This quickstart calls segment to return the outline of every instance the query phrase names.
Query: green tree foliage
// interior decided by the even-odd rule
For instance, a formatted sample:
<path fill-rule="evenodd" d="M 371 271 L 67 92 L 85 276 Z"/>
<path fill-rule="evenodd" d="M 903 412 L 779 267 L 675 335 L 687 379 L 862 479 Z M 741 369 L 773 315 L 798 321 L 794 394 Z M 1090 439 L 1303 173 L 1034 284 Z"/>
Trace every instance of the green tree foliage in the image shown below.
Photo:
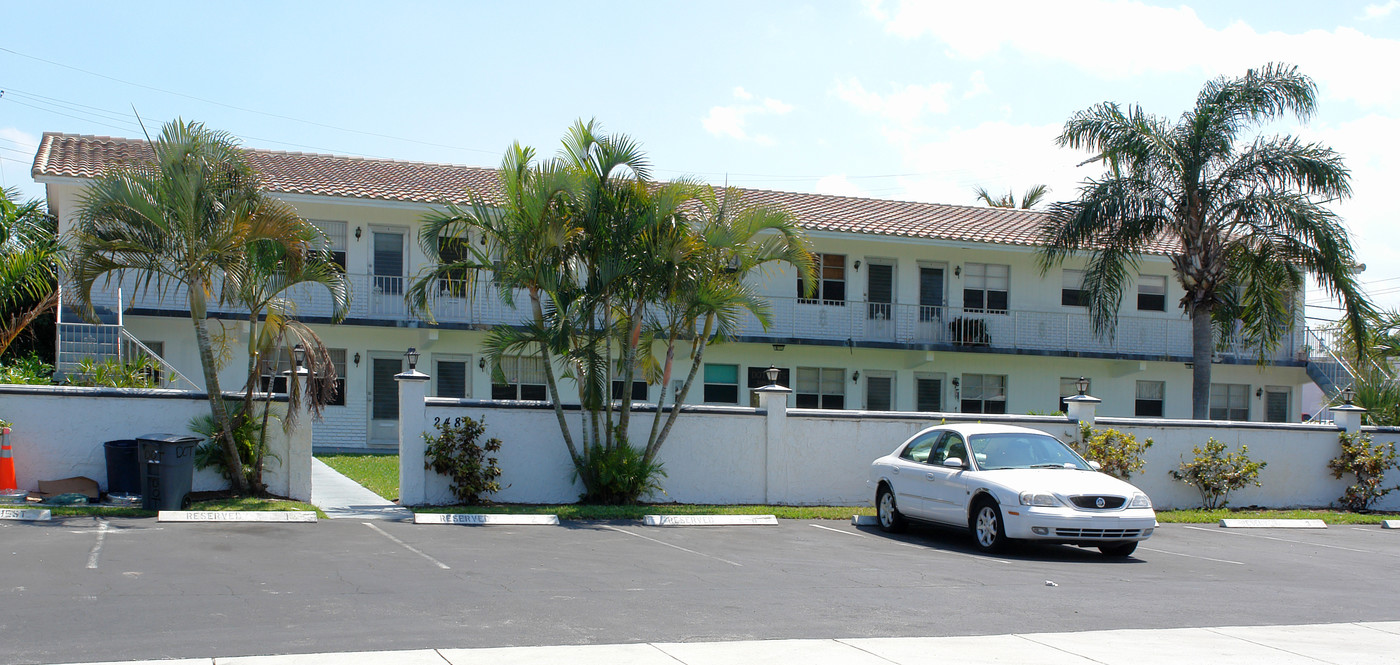
<path fill-rule="evenodd" d="M 1355 255 L 1343 224 L 1324 204 L 1351 195 L 1350 176 L 1339 155 L 1326 147 L 1287 136 L 1252 136 L 1255 129 L 1291 114 L 1304 121 L 1315 112 L 1316 83 L 1289 65 L 1270 64 L 1237 78 L 1222 77 L 1206 83 L 1193 107 L 1175 119 L 1152 115 L 1137 107 L 1105 102 L 1075 114 L 1065 125 L 1057 144 L 1087 151 L 1110 166 L 1101 177 L 1087 179 L 1075 201 L 1054 204 L 1042 231 L 1046 244 L 1040 255 L 1042 272 L 1078 253 L 1088 254 L 1083 284 L 1096 333 L 1112 336 L 1121 299 L 1145 250 L 1155 243 L 1170 242 L 1175 276 L 1185 293 L 1180 304 L 1193 323 L 1193 418 L 1208 418 L 1213 324 L 1223 338 L 1238 331 L 1266 357 L 1294 327 L 1297 299 L 1307 273 L 1328 293 L 1342 298 L 1349 327 L 1364 338 L 1363 321 L 1372 309 L 1354 276 Z"/>
<path fill-rule="evenodd" d="M 1087 459 L 1099 463 L 1103 472 L 1126 481 L 1135 473 L 1141 472 L 1144 467 L 1142 456 L 1154 443 L 1150 437 L 1140 442 L 1135 435 L 1112 429 L 1096 429 L 1087 424 L 1081 424 L 1081 438 L 1073 443 L 1076 450 Z"/>
<path fill-rule="evenodd" d="M 1368 510 L 1372 504 L 1396 489 L 1400 489 L 1400 485 L 1384 487 L 1384 478 L 1389 471 L 1400 468 L 1400 456 L 1394 443 L 1375 444 L 1371 435 L 1364 433 L 1350 434 L 1343 432 L 1338 436 L 1342 450 L 1340 455 L 1328 462 L 1334 478 L 1340 479 L 1345 475 L 1352 475 L 1357 481 L 1348 487 L 1339 501 L 1346 509 L 1354 511 Z"/>
<path fill-rule="evenodd" d="M 1037 184 L 1026 190 L 1018 203 L 1013 191 L 1009 191 L 1004 195 L 998 197 L 993 195 L 986 189 L 980 186 L 974 189 L 977 199 L 989 207 L 1031 209 L 1040 204 L 1050 192 L 1045 184 Z"/>
<path fill-rule="evenodd" d="M 578 122 L 567 133 L 559 157 L 537 161 L 533 149 L 513 145 L 502 161 L 499 198 L 490 200 L 468 192 L 469 205 L 449 205 L 427 217 L 418 243 L 434 265 L 416 278 L 406 294 L 409 304 L 430 319 L 435 294 L 446 292 L 475 297 L 488 282 L 508 305 L 524 295 L 529 305 L 520 324 L 492 328 L 486 342 L 495 380 L 505 382 L 500 360 L 512 354 L 542 358 L 548 394 L 576 473 L 586 487 L 585 501 L 632 501 L 655 486 L 662 466 L 655 461 L 696 378 L 708 345 L 736 333 L 745 314 L 767 326 L 769 307 L 744 277 L 788 263 L 813 284 L 812 259 L 805 239 L 789 212 L 744 201 L 736 190 L 716 190 L 688 180 L 654 182 L 646 156 L 630 136 L 605 134 L 595 122 Z M 645 443 L 629 441 L 634 404 L 628 388 L 614 399 L 613 381 L 629 387 L 635 380 L 663 386 Z M 577 433 L 566 422 L 560 398 L 560 378 L 576 386 L 584 416 Z M 679 393 L 669 394 L 676 360 L 690 359 Z"/>
<path fill-rule="evenodd" d="M 1167 472 L 1172 478 L 1190 484 L 1198 490 L 1201 496 L 1203 509 L 1211 510 L 1225 507 L 1228 503 L 1228 497 L 1231 492 L 1249 485 L 1261 486 L 1258 476 L 1267 463 L 1252 461 L 1247 455 L 1247 446 L 1241 445 L 1237 453 L 1225 453 L 1225 444 L 1211 437 L 1208 441 L 1204 450 L 1199 446 L 1192 447 L 1194 457 L 1190 462 L 1183 461 L 1178 469 Z"/>
<path fill-rule="evenodd" d="M 18 189 L 0 190 L 0 356 L 32 324 L 46 313 L 56 310 L 58 303 L 58 274 L 67 255 L 58 239 L 56 220 L 48 214 L 42 201 L 17 202 Z"/>
<path fill-rule="evenodd" d="M 241 469 L 245 464 L 233 435 L 235 428 L 223 398 L 207 320 L 209 302 L 235 303 L 247 282 L 264 278 L 254 270 L 248 254 L 256 247 L 276 247 L 287 269 L 304 264 L 314 248 L 307 242 L 307 225 L 291 206 L 261 193 L 258 177 L 231 135 L 206 128 L 203 124 L 178 120 L 166 124 L 150 144 L 147 158 L 111 170 L 96 178 L 80 197 L 71 273 L 80 310 L 88 317 L 93 317 L 92 292 L 99 281 L 130 279 L 133 287 L 152 290 L 167 298 L 183 295 L 188 305 L 213 416 L 219 427 L 228 469 Z M 250 490 L 246 477 L 232 473 L 233 488 L 242 495 Z"/>
<path fill-rule="evenodd" d="M 478 442 L 485 431 L 484 418 L 480 421 L 465 416 L 440 420 L 437 435 L 422 433 L 426 444 L 425 467 L 450 478 L 450 489 L 460 503 L 471 505 L 487 505 L 491 503 L 485 496 L 502 490 L 498 479 L 502 474 L 497 458 L 486 455 L 500 451 L 503 442 L 497 437 Z"/>

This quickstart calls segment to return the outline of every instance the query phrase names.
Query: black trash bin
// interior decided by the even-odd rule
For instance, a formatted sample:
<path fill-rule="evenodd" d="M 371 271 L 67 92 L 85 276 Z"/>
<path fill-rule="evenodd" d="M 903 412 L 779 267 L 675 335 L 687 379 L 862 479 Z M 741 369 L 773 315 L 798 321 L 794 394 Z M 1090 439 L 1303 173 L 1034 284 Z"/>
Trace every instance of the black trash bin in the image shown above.
<path fill-rule="evenodd" d="M 138 436 L 142 502 L 143 508 L 147 510 L 181 510 L 188 507 L 193 480 L 195 446 L 201 440 L 197 437 L 160 433 Z"/>
<path fill-rule="evenodd" d="M 128 495 L 141 495 L 140 468 L 138 457 L 138 442 L 133 439 L 108 441 L 104 443 L 108 491 L 109 495 L 123 494 Z"/>

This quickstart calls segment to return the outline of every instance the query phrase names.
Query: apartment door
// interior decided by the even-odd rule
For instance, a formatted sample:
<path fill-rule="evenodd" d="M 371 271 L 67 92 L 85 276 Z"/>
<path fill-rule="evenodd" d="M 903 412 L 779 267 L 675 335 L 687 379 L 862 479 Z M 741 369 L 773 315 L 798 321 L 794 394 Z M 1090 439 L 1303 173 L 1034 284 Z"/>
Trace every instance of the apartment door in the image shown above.
<path fill-rule="evenodd" d="M 404 311 L 403 295 L 405 287 L 407 260 L 407 230 L 400 227 L 371 227 L 372 241 L 372 249 L 369 266 L 371 275 L 371 313 L 379 315 L 402 315 Z"/>
<path fill-rule="evenodd" d="M 864 373 L 865 379 L 865 409 L 869 411 L 894 411 L 894 376 L 887 374 L 876 374 L 869 371 Z"/>
<path fill-rule="evenodd" d="M 394 377 L 405 370 L 403 353 L 389 352 L 369 352 L 369 361 L 370 381 L 367 395 L 369 419 L 368 440 L 369 445 L 398 445 L 399 408 L 399 394 L 397 382 Z"/>
<path fill-rule="evenodd" d="M 872 339 L 894 340 L 894 267 L 893 263 L 871 258 L 867 263 L 867 332 Z"/>
<path fill-rule="evenodd" d="M 1290 388 L 1278 386 L 1268 386 L 1264 389 L 1265 409 L 1265 421 L 1279 423 L 1291 422 L 1290 406 Z"/>
<path fill-rule="evenodd" d="M 918 317 L 920 334 L 919 341 L 926 342 L 938 342 L 943 340 L 943 326 L 945 299 L 945 267 L 939 266 L 921 265 L 919 269 L 919 310 Z"/>

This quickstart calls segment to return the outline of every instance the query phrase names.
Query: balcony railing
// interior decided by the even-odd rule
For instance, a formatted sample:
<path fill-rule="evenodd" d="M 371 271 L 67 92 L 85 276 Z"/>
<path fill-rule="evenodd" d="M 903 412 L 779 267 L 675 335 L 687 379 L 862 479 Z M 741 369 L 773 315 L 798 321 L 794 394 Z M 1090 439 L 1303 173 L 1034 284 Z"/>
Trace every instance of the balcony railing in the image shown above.
<path fill-rule="evenodd" d="M 856 301 L 819 301 L 787 297 L 767 297 L 772 319 L 766 331 L 751 314 L 741 317 L 740 335 L 748 336 L 836 342 L 909 344 L 1003 351 L 1019 351 L 1187 358 L 1191 356 L 1191 323 L 1180 315 L 1120 316 L 1113 339 L 1094 336 L 1088 311 L 995 310 Z M 490 284 L 476 284 L 475 297 L 469 297 L 465 283 L 443 279 L 431 297 L 432 311 L 438 323 L 484 326 L 519 323 L 528 313 L 528 302 L 524 293 L 517 295 L 515 308 L 504 303 Z M 403 300 L 409 278 L 355 274 L 347 275 L 352 297 L 350 319 L 420 321 Z M 323 287 L 306 285 L 289 292 L 299 317 L 329 317 L 332 311 L 331 300 Z M 139 292 L 126 305 L 140 309 L 178 310 L 185 308 L 183 291 L 164 296 Z M 1270 361 L 1298 360 L 1302 330 L 1287 336 Z M 1217 355 L 1230 360 L 1253 360 L 1254 352 L 1237 340 L 1230 340 Z M 238 308 L 211 304 L 211 310 L 237 315 Z"/>

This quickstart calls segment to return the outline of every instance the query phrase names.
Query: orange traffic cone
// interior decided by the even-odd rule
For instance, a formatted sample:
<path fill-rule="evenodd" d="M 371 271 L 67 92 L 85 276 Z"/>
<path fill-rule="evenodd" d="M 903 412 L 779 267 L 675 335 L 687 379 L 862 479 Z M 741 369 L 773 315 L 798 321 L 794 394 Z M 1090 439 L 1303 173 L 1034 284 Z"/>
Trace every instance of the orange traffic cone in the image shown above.
<path fill-rule="evenodd" d="M 6 427 L 0 433 L 0 491 L 17 489 L 17 481 L 11 447 L 9 439 L 10 428 Z"/>

